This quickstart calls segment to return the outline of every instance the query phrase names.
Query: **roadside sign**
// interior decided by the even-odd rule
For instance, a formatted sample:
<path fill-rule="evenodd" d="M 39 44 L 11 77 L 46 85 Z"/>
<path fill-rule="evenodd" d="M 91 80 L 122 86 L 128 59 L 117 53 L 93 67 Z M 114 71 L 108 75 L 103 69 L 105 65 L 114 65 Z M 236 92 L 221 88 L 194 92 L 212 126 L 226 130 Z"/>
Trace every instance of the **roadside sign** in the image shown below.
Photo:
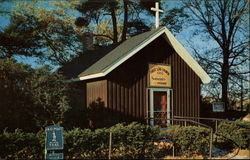
<path fill-rule="evenodd" d="M 64 146 L 63 145 L 63 134 L 62 136 L 63 131 L 63 127 L 55 126 L 48 126 L 50 127 L 46 127 L 46 150 L 62 150 Z"/>
<path fill-rule="evenodd" d="M 225 109 L 224 102 L 214 102 L 212 103 L 213 107 L 213 112 L 225 112 Z"/>
<path fill-rule="evenodd" d="M 63 153 L 53 153 L 49 154 L 46 154 L 46 160 L 49 159 L 63 159 Z"/>

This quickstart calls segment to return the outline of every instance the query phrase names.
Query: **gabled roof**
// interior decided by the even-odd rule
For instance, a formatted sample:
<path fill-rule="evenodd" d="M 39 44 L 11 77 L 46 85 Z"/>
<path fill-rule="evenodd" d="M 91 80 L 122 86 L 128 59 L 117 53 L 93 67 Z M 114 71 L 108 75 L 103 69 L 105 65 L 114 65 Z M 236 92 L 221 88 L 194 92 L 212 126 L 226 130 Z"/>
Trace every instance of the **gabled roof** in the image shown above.
<path fill-rule="evenodd" d="M 209 76 L 202 68 L 192 57 L 187 51 L 181 44 L 172 34 L 166 27 L 160 27 L 133 37 L 125 41 L 108 53 L 97 61 L 87 68 L 81 73 L 77 76 L 79 77 L 72 80 L 74 81 L 85 80 L 102 77 L 105 76 L 121 64 L 127 60 L 135 54 L 154 40 L 160 36 L 163 35 L 168 43 L 171 45 L 176 52 L 187 64 L 200 78 L 203 83 L 208 83 L 212 80 Z"/>

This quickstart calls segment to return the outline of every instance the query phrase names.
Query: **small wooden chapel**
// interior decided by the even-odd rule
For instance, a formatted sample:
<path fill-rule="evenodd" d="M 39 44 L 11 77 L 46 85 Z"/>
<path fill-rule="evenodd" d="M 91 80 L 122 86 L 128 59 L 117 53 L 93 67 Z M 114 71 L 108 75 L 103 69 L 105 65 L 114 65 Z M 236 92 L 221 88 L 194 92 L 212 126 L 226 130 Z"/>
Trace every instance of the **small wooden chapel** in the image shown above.
<path fill-rule="evenodd" d="M 156 10 L 156 27 L 150 31 L 138 35 L 130 38 L 119 45 L 112 45 L 101 49 L 89 51 L 71 64 L 65 67 L 63 71 L 67 76 L 71 78 L 72 83 L 79 83 L 84 93 L 82 98 L 84 99 L 85 107 L 89 107 L 89 105 L 98 99 L 102 100 L 105 108 L 115 112 L 112 114 L 120 113 L 123 117 L 122 121 L 126 121 L 134 118 L 154 126 L 155 124 L 163 125 L 170 122 L 168 120 L 175 116 L 199 117 L 200 113 L 200 87 L 201 83 L 209 83 L 211 79 L 207 73 L 202 68 L 192 57 L 179 41 L 173 35 L 166 27 L 159 27 L 159 12 L 158 3 L 153 10 Z"/>

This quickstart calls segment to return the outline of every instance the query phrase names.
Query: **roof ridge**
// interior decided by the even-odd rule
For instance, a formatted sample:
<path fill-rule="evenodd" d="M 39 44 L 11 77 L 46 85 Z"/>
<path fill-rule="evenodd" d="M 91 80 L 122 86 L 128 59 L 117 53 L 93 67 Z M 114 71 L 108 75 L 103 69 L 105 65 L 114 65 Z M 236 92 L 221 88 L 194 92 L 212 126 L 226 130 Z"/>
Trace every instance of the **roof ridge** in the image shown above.
<path fill-rule="evenodd" d="M 166 27 L 160 27 L 147 32 L 146 32 L 130 38 L 123 42 L 97 61 L 91 65 L 86 69 L 78 75 L 78 79 L 73 79 L 77 81 L 97 78 L 105 76 L 111 72 L 120 65 L 126 61 L 134 55 L 153 41 L 162 35 L 166 36 L 165 40 L 166 40 L 168 44 L 172 46 L 172 47 L 175 51 L 185 62 L 200 78 L 203 83 L 208 83 L 212 80 L 209 76 L 198 63 L 178 40 L 172 34 Z"/>

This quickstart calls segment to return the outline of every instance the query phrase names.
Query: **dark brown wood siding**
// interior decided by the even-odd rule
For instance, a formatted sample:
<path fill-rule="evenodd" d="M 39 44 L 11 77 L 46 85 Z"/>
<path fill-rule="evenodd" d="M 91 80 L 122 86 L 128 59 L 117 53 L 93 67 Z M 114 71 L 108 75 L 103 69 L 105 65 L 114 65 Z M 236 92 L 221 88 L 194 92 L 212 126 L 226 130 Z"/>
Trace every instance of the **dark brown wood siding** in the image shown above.
<path fill-rule="evenodd" d="M 146 115 L 146 105 L 147 77 L 148 63 L 159 63 L 170 64 L 172 69 L 172 78 L 173 100 L 174 115 L 181 116 L 199 116 L 200 111 L 200 84 L 201 82 L 199 78 L 192 70 L 173 49 L 170 45 L 168 45 L 163 37 L 159 37 L 132 57 L 118 67 L 106 76 L 108 83 L 108 108 L 117 111 L 121 112 L 127 117 L 132 117 L 142 119 L 144 119 Z"/>
<path fill-rule="evenodd" d="M 96 81 L 91 81 L 86 83 L 86 104 L 87 102 L 86 106 L 89 107 L 90 104 L 94 102 L 98 99 L 100 99 L 103 103 L 104 101 L 104 105 L 107 106 L 107 80 L 100 80 Z"/>

